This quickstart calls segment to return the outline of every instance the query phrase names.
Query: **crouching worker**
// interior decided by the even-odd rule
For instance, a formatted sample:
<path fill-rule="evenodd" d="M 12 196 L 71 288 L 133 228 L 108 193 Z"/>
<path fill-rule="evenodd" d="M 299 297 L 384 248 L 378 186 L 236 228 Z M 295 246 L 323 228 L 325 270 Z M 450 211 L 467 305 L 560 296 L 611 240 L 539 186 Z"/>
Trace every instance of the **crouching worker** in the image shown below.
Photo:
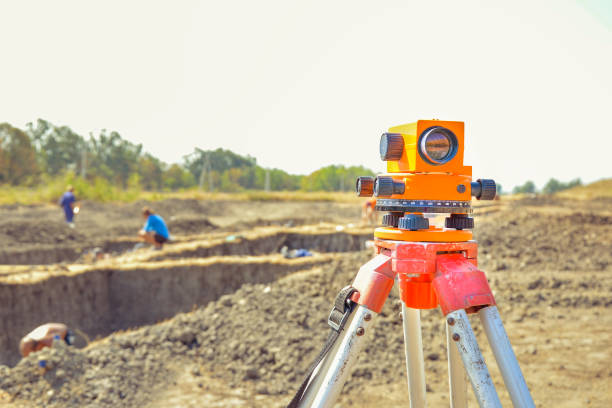
<path fill-rule="evenodd" d="M 154 213 L 152 209 L 148 207 L 144 207 L 142 213 L 143 218 L 146 220 L 143 229 L 139 233 L 139 237 L 144 241 L 153 245 L 154 245 L 155 249 L 162 249 L 164 243 L 169 240 L 169 231 L 162 217 Z"/>
<path fill-rule="evenodd" d="M 38 327 L 21 339 L 19 346 L 20 352 L 23 357 L 25 357 L 31 353 L 42 349 L 46 347 L 51 347 L 55 338 L 65 341 L 68 345 L 72 345 L 74 341 L 74 336 L 72 332 L 65 324 L 59 323 L 48 323 Z"/>

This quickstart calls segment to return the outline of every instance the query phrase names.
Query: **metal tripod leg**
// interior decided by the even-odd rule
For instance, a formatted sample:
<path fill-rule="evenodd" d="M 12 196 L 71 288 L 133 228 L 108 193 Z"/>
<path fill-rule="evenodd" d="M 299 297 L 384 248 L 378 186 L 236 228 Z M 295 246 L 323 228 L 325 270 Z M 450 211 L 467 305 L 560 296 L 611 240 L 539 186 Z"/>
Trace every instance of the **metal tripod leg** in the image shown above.
<path fill-rule="evenodd" d="M 456 345 L 463 361 L 466 370 L 471 383 L 477 400 L 481 408 L 502 408 L 501 404 L 490 375 L 478 345 L 477 341 L 470 324 L 465 310 L 457 310 L 447 314 L 446 318 L 451 330 L 451 339 Z"/>
<path fill-rule="evenodd" d="M 462 365 L 461 358 L 457 347 L 453 343 L 450 327 L 446 321 L 447 350 L 448 364 L 450 399 L 450 408 L 467 408 L 467 385 L 465 377 L 465 370 Z"/>
<path fill-rule="evenodd" d="M 348 324 L 330 352 L 320 364 L 314 377 L 308 386 L 303 398 L 300 402 L 299 407 L 323 408 L 332 406 L 340 393 L 363 344 L 365 335 L 372 323 L 372 319 L 377 314 L 365 307 L 360 305 L 353 312 Z"/>
<path fill-rule="evenodd" d="M 501 320 L 498 310 L 496 306 L 490 306 L 479 310 L 479 315 L 489 342 L 501 372 L 503 379 L 511 398 L 514 407 L 527 408 L 535 407 L 534 403 L 529 391 Z"/>
<path fill-rule="evenodd" d="M 408 383 L 409 387 L 410 405 L 411 408 L 424 408 L 426 405 L 426 390 L 423 353 L 422 338 L 420 315 L 420 310 L 409 308 L 402 302 L 401 306 L 403 321 L 404 340 L 405 346 Z"/>

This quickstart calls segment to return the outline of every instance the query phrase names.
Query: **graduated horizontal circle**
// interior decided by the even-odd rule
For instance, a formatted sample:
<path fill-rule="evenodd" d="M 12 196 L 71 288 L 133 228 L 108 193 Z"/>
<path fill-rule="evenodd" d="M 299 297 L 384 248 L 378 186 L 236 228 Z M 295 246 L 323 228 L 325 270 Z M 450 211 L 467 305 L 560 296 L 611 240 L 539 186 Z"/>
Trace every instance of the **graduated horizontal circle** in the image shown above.
<path fill-rule="evenodd" d="M 472 213 L 471 201 L 437 200 L 417 200 L 395 199 L 381 199 L 383 198 L 377 200 L 375 209 L 378 211 L 405 212 L 420 213 L 447 213 L 468 214 Z"/>

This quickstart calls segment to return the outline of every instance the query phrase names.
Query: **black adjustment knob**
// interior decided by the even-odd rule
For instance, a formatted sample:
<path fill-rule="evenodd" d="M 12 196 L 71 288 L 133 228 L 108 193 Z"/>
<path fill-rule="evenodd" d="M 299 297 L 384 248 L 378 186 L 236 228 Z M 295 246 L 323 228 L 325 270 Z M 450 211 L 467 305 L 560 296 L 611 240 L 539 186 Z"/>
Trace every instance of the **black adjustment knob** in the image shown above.
<path fill-rule="evenodd" d="M 380 156 L 383 161 L 395 160 L 399 160 L 402 155 L 404 147 L 404 141 L 403 137 L 399 134 L 389 133 L 383 133 L 380 140 Z"/>
<path fill-rule="evenodd" d="M 469 229 L 474 229 L 474 219 L 466 216 L 465 214 L 451 214 L 451 216 L 445 219 L 445 228 L 453 228 L 458 230 Z"/>
<path fill-rule="evenodd" d="M 384 226 L 387 226 L 397 228 L 398 226 L 399 221 L 403 214 L 401 213 L 391 213 L 383 215 L 382 222 Z"/>
<path fill-rule="evenodd" d="M 399 219 L 398 226 L 399 229 L 410 230 L 417 231 L 415 230 L 428 229 L 429 227 L 429 220 L 425 218 L 421 215 L 413 214 L 408 214 Z"/>
<path fill-rule="evenodd" d="M 478 179 L 477 181 L 481 184 L 482 188 L 480 197 L 477 199 L 486 200 L 493 200 L 497 194 L 495 181 L 490 179 Z"/>
<path fill-rule="evenodd" d="M 405 184 L 401 182 L 395 182 L 392 177 L 377 177 L 374 183 L 374 195 L 377 197 L 386 197 L 391 196 L 394 194 L 403 194 L 405 190 Z"/>
<path fill-rule="evenodd" d="M 493 200 L 496 195 L 496 185 L 494 180 L 488 179 L 479 179 L 475 182 L 471 182 L 471 195 L 480 200 Z"/>
<path fill-rule="evenodd" d="M 369 197 L 373 195 L 374 189 L 374 177 L 358 177 L 356 183 L 356 191 L 359 197 Z"/>

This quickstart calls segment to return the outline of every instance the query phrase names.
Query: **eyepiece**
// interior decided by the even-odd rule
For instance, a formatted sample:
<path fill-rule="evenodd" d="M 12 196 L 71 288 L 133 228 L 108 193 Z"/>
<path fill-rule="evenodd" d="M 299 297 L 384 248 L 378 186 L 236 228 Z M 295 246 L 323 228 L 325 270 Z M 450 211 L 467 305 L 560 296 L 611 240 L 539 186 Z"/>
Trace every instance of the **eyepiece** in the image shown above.
<path fill-rule="evenodd" d="M 380 156 L 383 161 L 399 160 L 401 159 L 404 147 L 404 141 L 403 137 L 399 134 L 389 133 L 382 133 L 380 141 Z"/>
<path fill-rule="evenodd" d="M 446 128 L 438 126 L 434 126 L 425 130 L 420 136 L 418 144 L 418 151 L 422 158 L 430 164 L 435 165 L 442 165 L 453 159 L 458 149 L 458 142 L 456 137 L 453 132 Z"/>
<path fill-rule="evenodd" d="M 359 197 L 369 197 L 373 195 L 374 189 L 374 177 L 358 177 L 356 183 L 356 191 Z"/>

